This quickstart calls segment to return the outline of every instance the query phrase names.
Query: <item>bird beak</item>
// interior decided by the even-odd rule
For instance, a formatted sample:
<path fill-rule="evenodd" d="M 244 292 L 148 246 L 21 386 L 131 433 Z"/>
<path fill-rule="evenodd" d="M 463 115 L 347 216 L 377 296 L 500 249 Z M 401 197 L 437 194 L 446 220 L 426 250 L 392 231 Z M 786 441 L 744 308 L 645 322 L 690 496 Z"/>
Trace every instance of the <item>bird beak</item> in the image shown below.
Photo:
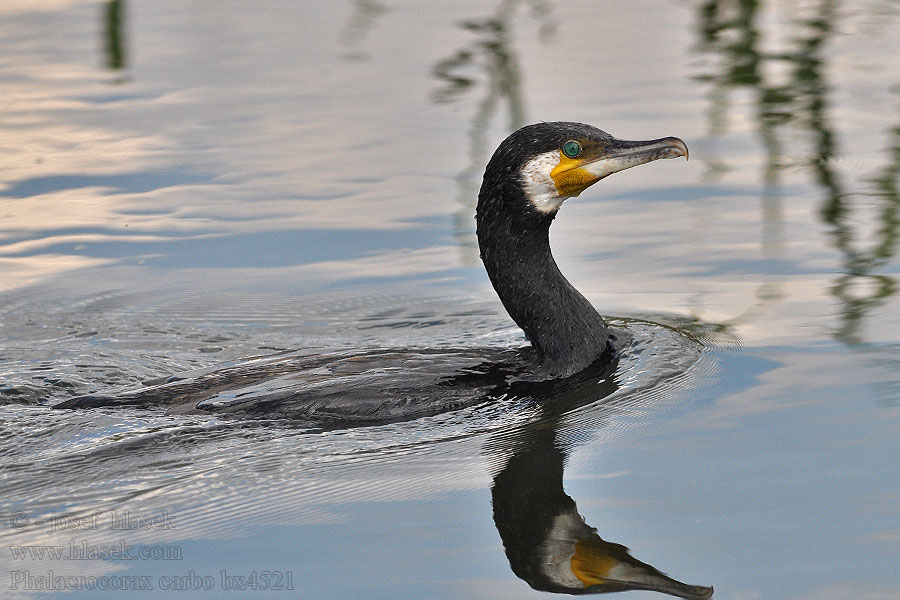
<path fill-rule="evenodd" d="M 572 160 L 561 153 L 560 163 L 550 172 L 560 196 L 576 196 L 592 184 L 616 172 L 660 159 L 683 157 L 688 158 L 688 148 L 681 139 L 674 137 L 668 137 L 647 141 L 628 141 L 613 138 L 607 142 L 586 147 L 581 156 Z"/>

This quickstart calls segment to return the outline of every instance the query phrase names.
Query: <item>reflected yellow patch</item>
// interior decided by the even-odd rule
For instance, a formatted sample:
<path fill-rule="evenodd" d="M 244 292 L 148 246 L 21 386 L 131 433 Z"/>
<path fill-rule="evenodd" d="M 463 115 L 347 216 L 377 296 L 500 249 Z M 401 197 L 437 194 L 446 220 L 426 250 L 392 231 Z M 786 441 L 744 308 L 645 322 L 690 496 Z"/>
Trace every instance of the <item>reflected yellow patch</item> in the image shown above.
<path fill-rule="evenodd" d="M 560 161 L 557 166 L 553 168 L 550 175 L 560 196 L 577 196 L 585 189 L 597 180 L 596 176 L 584 169 L 580 168 L 584 161 L 580 159 L 572 159 L 568 157 L 560 150 Z"/>
<path fill-rule="evenodd" d="M 611 570 L 620 562 L 603 550 L 602 546 L 590 540 L 576 540 L 575 552 L 571 559 L 571 568 L 574 575 L 587 587 L 606 583 Z"/>

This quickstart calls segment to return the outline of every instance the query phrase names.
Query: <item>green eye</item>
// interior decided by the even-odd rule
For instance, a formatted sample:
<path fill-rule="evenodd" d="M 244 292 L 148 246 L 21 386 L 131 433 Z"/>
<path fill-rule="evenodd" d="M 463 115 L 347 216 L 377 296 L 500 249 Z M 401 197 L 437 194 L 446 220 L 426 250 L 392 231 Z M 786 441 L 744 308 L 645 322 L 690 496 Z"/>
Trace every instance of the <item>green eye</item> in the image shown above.
<path fill-rule="evenodd" d="M 563 146 L 563 153 L 569 158 L 576 158 L 582 152 L 582 148 L 579 142 L 572 140 L 568 140 Z"/>

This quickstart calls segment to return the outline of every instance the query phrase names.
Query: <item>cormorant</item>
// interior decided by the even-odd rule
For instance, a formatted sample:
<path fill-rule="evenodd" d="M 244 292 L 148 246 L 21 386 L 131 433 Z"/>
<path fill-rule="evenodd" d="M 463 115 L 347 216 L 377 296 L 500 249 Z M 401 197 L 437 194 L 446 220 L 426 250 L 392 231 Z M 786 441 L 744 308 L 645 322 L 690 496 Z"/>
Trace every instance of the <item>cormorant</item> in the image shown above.
<path fill-rule="evenodd" d="M 583 370 L 606 352 L 610 342 L 609 328 L 587 299 L 576 290 L 560 272 L 552 256 L 549 243 L 549 228 L 563 202 L 613 173 L 661 158 L 688 157 L 688 150 L 682 139 L 670 137 L 646 141 L 623 141 L 589 125 L 566 122 L 544 122 L 521 128 L 502 142 L 487 165 L 476 211 L 477 233 L 482 259 L 491 281 L 505 308 L 536 350 L 540 372 L 550 379 L 570 376 Z"/>
<path fill-rule="evenodd" d="M 90 395 L 71 398 L 54 405 L 58 408 L 109 406 L 167 406 L 172 413 L 214 412 L 286 417 L 329 427 L 404 420 L 473 405 L 491 397 L 551 393 L 561 380 L 590 373 L 589 366 L 602 367 L 615 356 L 614 337 L 596 310 L 560 273 L 549 248 L 549 227 L 563 202 L 612 173 L 659 159 L 689 156 L 686 144 L 675 136 L 647 141 L 622 141 L 590 125 L 567 122 L 544 122 L 520 128 L 500 144 L 486 167 L 476 212 L 478 243 L 487 273 L 506 310 L 523 331 L 535 351 L 528 353 L 481 349 L 405 351 L 389 350 L 310 356 L 287 353 L 256 358 L 190 372 L 147 383 L 145 387 L 107 395 Z M 534 382 L 549 382 L 549 387 L 536 388 Z M 516 387 L 524 381 L 532 386 L 526 389 Z"/>

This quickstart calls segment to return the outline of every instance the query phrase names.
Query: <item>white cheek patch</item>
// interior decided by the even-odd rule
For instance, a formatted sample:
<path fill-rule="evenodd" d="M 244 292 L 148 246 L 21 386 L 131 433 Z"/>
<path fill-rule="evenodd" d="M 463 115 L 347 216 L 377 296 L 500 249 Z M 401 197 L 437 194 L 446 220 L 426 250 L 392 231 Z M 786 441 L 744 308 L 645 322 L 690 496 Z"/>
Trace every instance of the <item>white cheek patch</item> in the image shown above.
<path fill-rule="evenodd" d="M 558 149 L 537 156 L 526 163 L 520 171 L 520 176 L 526 196 L 533 207 L 544 214 L 555 212 L 569 196 L 560 196 L 555 183 L 549 173 L 560 163 L 560 155 Z"/>

